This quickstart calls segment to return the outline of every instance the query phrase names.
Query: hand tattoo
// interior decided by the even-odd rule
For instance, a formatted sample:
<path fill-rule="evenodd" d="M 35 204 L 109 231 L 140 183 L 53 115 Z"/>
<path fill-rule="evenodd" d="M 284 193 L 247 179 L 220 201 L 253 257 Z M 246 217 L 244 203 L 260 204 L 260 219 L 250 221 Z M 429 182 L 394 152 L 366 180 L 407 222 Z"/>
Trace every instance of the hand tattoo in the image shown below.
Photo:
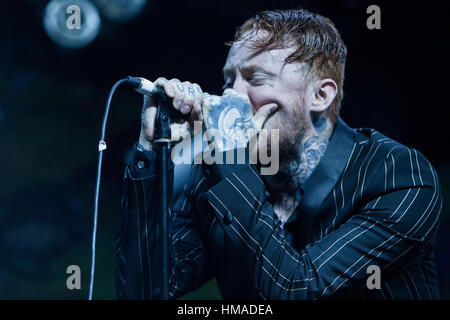
<path fill-rule="evenodd" d="M 214 133 L 216 146 L 222 150 L 245 147 L 247 143 L 256 133 L 256 126 L 254 125 L 253 118 L 249 101 L 237 94 L 232 93 L 221 96 L 209 96 L 204 104 L 203 112 L 205 115 L 205 127 L 210 133 Z"/>
<path fill-rule="evenodd" d="M 144 105 L 141 115 L 141 123 L 142 129 L 146 130 L 148 126 L 148 122 L 146 117 L 147 109 Z"/>

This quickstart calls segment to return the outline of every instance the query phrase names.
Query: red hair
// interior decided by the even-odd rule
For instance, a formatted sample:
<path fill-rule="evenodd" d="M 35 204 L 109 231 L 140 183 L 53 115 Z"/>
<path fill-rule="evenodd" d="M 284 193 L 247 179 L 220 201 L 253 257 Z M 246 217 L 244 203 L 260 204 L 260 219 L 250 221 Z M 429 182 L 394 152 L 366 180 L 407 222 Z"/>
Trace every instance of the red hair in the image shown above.
<path fill-rule="evenodd" d="M 335 122 L 339 114 L 340 106 L 343 95 L 343 88 L 345 65 L 347 49 L 331 19 L 315 14 L 303 9 L 293 9 L 291 10 L 262 11 L 246 21 L 238 28 L 233 41 L 226 43 L 231 46 L 234 42 L 248 41 L 251 48 L 263 51 L 274 49 L 296 47 L 295 51 L 287 57 L 286 62 L 304 62 L 309 64 L 311 70 L 320 78 L 332 78 L 338 86 L 337 94 L 330 107 L 330 117 Z M 253 37 L 260 30 L 267 31 L 267 37 Z"/>

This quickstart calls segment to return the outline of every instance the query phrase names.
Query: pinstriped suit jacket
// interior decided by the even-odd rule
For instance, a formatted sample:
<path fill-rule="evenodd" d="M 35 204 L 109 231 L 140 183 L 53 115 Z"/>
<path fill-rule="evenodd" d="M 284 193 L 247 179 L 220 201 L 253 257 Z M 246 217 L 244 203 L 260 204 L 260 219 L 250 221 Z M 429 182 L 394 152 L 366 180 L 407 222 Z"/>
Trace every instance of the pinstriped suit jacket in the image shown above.
<path fill-rule="evenodd" d="M 182 194 L 174 200 L 171 209 L 170 242 L 171 255 L 169 292 L 170 298 L 176 298 L 199 287 L 211 278 L 215 276 L 224 299 L 325 299 L 329 298 L 352 299 L 439 299 L 439 293 L 434 258 L 434 248 L 442 204 L 440 187 L 436 172 L 426 158 L 418 151 L 407 147 L 372 129 L 351 129 L 339 118 L 326 153 L 303 188 L 303 197 L 297 210 L 283 226 L 275 213 L 263 180 L 253 165 L 236 165 L 217 183 L 210 185 L 212 177 L 199 166 L 194 166 Z M 146 299 L 159 298 L 160 276 L 158 269 L 160 258 L 156 215 L 158 206 L 156 154 L 152 152 L 136 152 L 134 159 L 126 168 L 122 218 L 118 228 L 116 286 L 119 298 Z M 381 269 L 381 289 L 368 289 L 366 282 L 369 275 L 367 270 L 373 264 Z M 134 164 L 141 160 L 147 165 L 141 170 Z"/>

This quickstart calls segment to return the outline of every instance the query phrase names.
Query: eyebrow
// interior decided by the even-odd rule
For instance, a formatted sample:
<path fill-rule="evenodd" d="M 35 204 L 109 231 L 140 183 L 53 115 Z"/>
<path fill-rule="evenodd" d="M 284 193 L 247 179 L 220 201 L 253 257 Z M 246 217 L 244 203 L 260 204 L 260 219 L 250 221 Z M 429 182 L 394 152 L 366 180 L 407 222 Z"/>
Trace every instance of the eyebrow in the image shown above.
<path fill-rule="evenodd" d="M 240 69 L 242 73 L 247 72 L 253 72 L 256 70 L 260 70 L 263 72 L 268 74 L 269 75 L 275 75 L 275 73 L 270 71 L 259 65 L 257 65 L 253 63 L 248 63 L 244 62 L 238 69 Z M 230 68 L 224 67 L 222 71 L 223 75 L 225 76 L 230 74 L 233 72 L 232 68 Z"/>

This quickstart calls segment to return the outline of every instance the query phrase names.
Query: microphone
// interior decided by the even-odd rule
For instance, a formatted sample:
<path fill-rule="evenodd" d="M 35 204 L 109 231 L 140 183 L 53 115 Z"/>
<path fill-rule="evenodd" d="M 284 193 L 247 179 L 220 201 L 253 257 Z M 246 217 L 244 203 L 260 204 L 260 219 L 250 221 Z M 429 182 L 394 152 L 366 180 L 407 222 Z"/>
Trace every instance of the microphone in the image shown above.
<path fill-rule="evenodd" d="M 140 77 L 136 77 L 128 76 L 127 78 L 127 82 L 139 93 L 146 95 L 153 96 L 161 94 L 161 88 L 157 86 L 152 82 L 144 78 Z M 162 89 L 162 93 L 164 94 L 164 92 Z"/>
<path fill-rule="evenodd" d="M 179 121 L 184 121 L 188 119 L 188 114 L 183 114 L 170 106 L 172 99 L 167 96 L 163 88 L 144 78 L 140 77 L 136 77 L 128 76 L 126 79 L 127 83 L 131 85 L 135 91 L 141 94 L 153 97 L 158 103 L 158 105 L 163 106 L 167 109 L 166 113 L 170 116 L 171 120 L 176 122 Z"/>

